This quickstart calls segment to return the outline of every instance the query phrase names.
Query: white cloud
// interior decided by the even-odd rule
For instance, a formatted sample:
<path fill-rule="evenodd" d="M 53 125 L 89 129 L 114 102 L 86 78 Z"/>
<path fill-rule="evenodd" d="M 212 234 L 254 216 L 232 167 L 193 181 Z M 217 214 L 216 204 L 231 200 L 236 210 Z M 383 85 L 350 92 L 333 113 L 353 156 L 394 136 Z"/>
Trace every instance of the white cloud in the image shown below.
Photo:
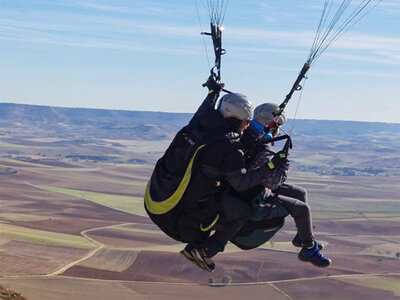
<path fill-rule="evenodd" d="M 199 46 L 193 42 L 201 41 L 199 34 L 200 30 L 194 21 L 192 26 L 184 26 L 176 25 L 173 20 L 163 20 L 141 21 L 136 18 L 125 18 L 95 14 L 94 15 L 69 11 L 60 11 L 56 13 L 51 11 L 44 11 L 39 18 L 35 17 L 38 12 L 29 12 L 9 14 L 3 11 L 0 15 L 0 38 L 9 40 L 34 43 L 53 44 L 61 44 L 73 47 L 86 47 L 116 49 L 128 49 L 134 51 L 164 51 L 178 53 L 194 53 Z M 315 32 L 311 31 L 284 31 L 264 30 L 256 28 L 250 28 L 228 27 L 224 34 L 224 41 L 232 42 L 232 49 L 248 48 L 248 51 L 259 52 L 271 51 L 278 52 L 288 55 L 296 55 L 307 54 L 313 40 Z M 373 63 L 399 64 L 400 58 L 400 38 L 353 33 L 349 32 L 333 44 L 324 55 L 334 56 L 339 59 L 351 61 L 365 61 Z M 96 1 L 74 1 L 66 2 L 67 4 L 84 6 L 98 10 L 121 12 L 127 10 L 133 13 L 139 12 L 143 9 L 155 12 L 165 12 L 164 8 L 153 8 L 142 1 L 140 6 L 135 7 L 113 6 Z M 171 37 L 176 45 L 163 47 L 162 39 L 171 41 Z M 388 7 L 399 7 L 400 3 L 390 2 L 383 2 Z M 268 2 L 264 1 L 258 5 L 269 6 Z M 146 46 L 141 45 L 140 41 L 146 39 Z"/>
<path fill-rule="evenodd" d="M 264 43 L 279 45 L 311 46 L 312 38 L 313 40 L 314 33 L 310 32 L 280 31 L 270 31 L 258 29 L 250 28 L 229 28 L 229 39 L 240 41 L 249 41 L 257 43 L 257 44 Z"/>
<path fill-rule="evenodd" d="M 84 39 L 74 38 L 63 38 L 59 36 L 45 35 L 36 35 L 35 37 L 25 36 L 21 36 L 17 34 L 11 34 L 7 36 L 0 36 L 0 40 L 18 41 L 22 41 L 26 43 L 35 43 L 52 45 L 65 46 L 79 48 L 88 48 L 111 49 L 129 51 L 136 51 L 150 53 L 160 53 L 183 54 L 189 54 L 198 53 L 199 51 L 177 46 L 178 47 L 154 47 L 150 45 L 142 44 L 131 42 L 125 42 L 121 40 L 117 41 L 113 40 L 103 40 L 83 38 Z"/>
<path fill-rule="evenodd" d="M 10 40 L 38 43 L 64 45 L 72 47 L 85 47 L 142 51 L 151 51 L 175 53 L 195 53 L 195 46 L 191 50 L 181 45 L 199 37 L 199 31 L 197 27 L 183 27 L 171 25 L 152 24 L 140 22 L 100 17 L 92 17 L 87 20 L 89 25 L 85 27 L 81 24 L 61 24 L 41 23 L 4 19 L 0 19 L 0 38 Z M 229 28 L 229 34 L 225 39 L 234 42 L 234 49 L 249 48 L 245 51 L 262 52 L 271 51 L 295 55 L 307 54 L 315 32 L 307 31 L 271 31 L 249 28 Z M 400 64 L 400 38 L 390 37 L 384 37 L 362 34 L 349 33 L 334 43 L 331 48 L 324 55 L 350 61 L 364 61 L 373 63 Z M 160 47 L 157 41 L 157 36 L 168 36 L 183 38 L 180 46 L 170 47 Z M 148 36 L 147 40 L 154 40 L 147 46 L 143 46 L 131 36 L 136 33 Z M 251 47 L 242 47 L 246 43 L 251 43 Z M 345 50 L 352 53 L 340 53 Z"/>
<path fill-rule="evenodd" d="M 185 54 L 191 54 L 196 53 L 196 50 L 180 45 L 169 47 L 158 45 L 157 46 L 132 39 L 128 39 L 124 36 L 118 37 L 109 33 L 105 33 L 94 31 L 79 32 L 79 27 L 62 28 L 64 26 L 57 26 L 50 24 L 41 24 L 15 21 L 7 22 L 7 20 L 0 21 L 0 39 L 3 40 L 52 45 L 59 45 L 80 48 L 89 48 L 112 49 L 146 52 Z"/>
<path fill-rule="evenodd" d="M 271 23 L 275 22 L 275 19 L 271 17 L 266 16 L 263 18 L 267 23 Z"/>
<path fill-rule="evenodd" d="M 382 53 L 379 56 L 377 52 L 375 55 L 359 55 L 351 54 L 339 53 L 335 53 L 329 52 L 331 53 L 326 53 L 323 55 L 343 60 L 352 61 L 367 62 L 379 64 L 396 65 L 400 65 L 400 56 L 393 56 L 392 54 Z"/>
<path fill-rule="evenodd" d="M 353 34 L 349 33 L 344 36 L 340 39 L 334 43 L 334 48 L 348 49 L 367 50 L 376 50 L 374 51 L 383 50 L 389 50 L 393 51 L 400 52 L 400 38 L 392 37 L 377 36 L 362 34 Z"/>
<path fill-rule="evenodd" d="M 32 35 L 49 32 L 62 35 L 68 34 L 81 36 L 84 35 L 96 36 L 100 38 L 118 35 L 128 37 L 133 34 L 144 34 L 151 38 L 151 37 L 164 35 L 165 36 L 188 37 L 196 38 L 199 34 L 200 30 L 195 27 L 191 27 L 169 26 L 157 24 L 153 24 L 142 22 L 131 21 L 102 17 L 91 17 L 85 18 L 85 24 L 79 23 L 80 18 L 78 17 L 68 22 L 66 21 L 55 24 L 50 22 L 43 22 L 23 21 L 8 19 L 0 19 L 0 35 L 10 31 L 19 31 L 22 36 L 25 29 L 27 35 Z"/>
<path fill-rule="evenodd" d="M 266 9 L 268 10 L 274 7 L 272 5 L 271 3 L 266 3 L 271 1 L 259 1 L 258 4 L 262 9 Z"/>
<path fill-rule="evenodd" d="M 400 8 L 400 3 L 396 2 L 386 2 L 384 1 L 380 3 L 379 6 L 384 7 L 389 7 Z"/>
<path fill-rule="evenodd" d="M 377 72 L 369 71 L 371 72 L 361 71 L 355 71 L 329 70 L 318 69 L 315 71 L 313 71 L 313 73 L 320 74 L 337 75 L 349 77 L 352 76 L 360 76 L 364 77 L 368 76 L 370 77 L 391 78 L 400 78 L 400 73 L 386 72 Z"/>
<path fill-rule="evenodd" d="M 271 31 L 249 28 L 229 28 L 229 39 L 248 41 L 263 43 L 283 45 L 293 45 L 293 47 L 303 46 L 310 47 L 316 32 L 306 31 Z M 366 49 L 373 50 L 387 50 L 400 51 L 400 37 L 388 37 L 364 34 L 348 33 L 332 44 L 334 48 L 339 49 L 366 50 Z"/>
<path fill-rule="evenodd" d="M 160 5 L 155 6 L 148 3 L 144 4 L 145 2 L 140 6 L 136 1 L 136 6 L 120 6 L 114 5 L 104 4 L 100 2 L 92 1 L 91 2 L 85 1 L 72 1 L 73 5 L 80 7 L 84 7 L 100 11 L 110 12 L 114 12 L 127 14 L 131 14 L 150 15 L 172 15 L 174 12 L 161 8 Z M 105 2 L 108 3 L 110 2 Z"/>

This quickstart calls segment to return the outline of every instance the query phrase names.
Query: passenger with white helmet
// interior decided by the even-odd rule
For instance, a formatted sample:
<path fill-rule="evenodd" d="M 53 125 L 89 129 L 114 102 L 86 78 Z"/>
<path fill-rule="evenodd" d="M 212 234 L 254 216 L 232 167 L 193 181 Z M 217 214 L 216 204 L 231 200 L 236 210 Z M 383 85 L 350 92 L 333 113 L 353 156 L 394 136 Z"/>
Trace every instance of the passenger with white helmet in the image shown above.
<path fill-rule="evenodd" d="M 225 94 L 220 100 L 216 110 L 215 106 L 223 85 L 218 83 L 210 77 L 206 84 L 209 90 L 208 95 L 188 124 L 178 132 L 163 156 L 158 160 L 145 192 L 145 207 L 148 214 L 155 224 L 169 236 L 180 242 L 188 243 L 185 249 L 181 251 L 182 256 L 198 266 L 208 271 L 214 271 L 215 265 L 210 258 L 223 251 L 226 244 L 237 232 L 247 220 L 251 212 L 250 204 L 242 199 L 226 194 L 227 189 L 238 191 L 243 191 L 260 184 L 273 172 L 267 164 L 260 166 L 257 170 L 247 171 L 245 161 L 243 147 L 240 138 L 244 130 L 248 127 L 253 111 L 253 106 L 246 96 L 236 93 Z M 215 231 L 214 235 L 210 235 L 211 231 Z"/>
<path fill-rule="evenodd" d="M 262 195 L 263 203 L 280 203 L 289 213 L 294 219 L 298 231 L 292 242 L 294 246 L 302 248 L 298 256 L 300 260 L 311 263 L 319 267 L 326 267 L 331 264 L 331 260 L 327 258 L 319 251 L 323 249 L 323 244 L 316 242 L 313 235 L 312 225 L 311 210 L 307 203 L 307 194 L 305 189 L 297 186 L 285 183 L 289 169 L 289 163 L 286 156 L 277 164 L 281 166 L 277 170 L 264 180 L 262 190 L 252 189 L 253 193 L 247 191 L 241 194 L 249 201 L 256 199 L 255 193 Z M 249 170 L 255 170 L 267 162 L 274 161 L 274 158 L 280 157 L 270 150 L 266 140 L 277 135 L 281 126 L 286 122 L 286 118 L 283 113 L 279 110 L 279 106 L 273 103 L 265 103 L 255 107 L 254 116 L 249 127 L 244 133 L 241 139 L 247 154 L 247 165 Z M 249 221 L 243 226 L 250 228 L 255 226 Z M 265 128 L 269 128 L 266 134 Z"/>
<path fill-rule="evenodd" d="M 279 105 L 272 103 L 265 103 L 256 107 L 254 114 L 253 122 L 254 126 L 263 126 L 260 124 L 265 124 L 266 127 L 274 121 L 274 123 L 269 130 L 271 130 L 266 134 L 271 137 L 277 135 L 279 130 L 279 127 L 286 123 L 286 116 L 282 111 L 280 114 L 276 115 L 279 111 Z"/>

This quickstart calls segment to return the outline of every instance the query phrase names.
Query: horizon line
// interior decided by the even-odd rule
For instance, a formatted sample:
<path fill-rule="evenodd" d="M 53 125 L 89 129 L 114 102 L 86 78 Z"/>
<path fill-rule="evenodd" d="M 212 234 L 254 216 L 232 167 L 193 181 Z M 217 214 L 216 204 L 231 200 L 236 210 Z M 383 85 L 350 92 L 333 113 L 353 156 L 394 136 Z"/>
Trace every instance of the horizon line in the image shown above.
<path fill-rule="evenodd" d="M 154 113 L 177 114 L 188 115 L 190 114 L 192 115 L 196 112 L 181 112 L 167 111 L 145 110 L 122 109 L 110 108 L 105 108 L 83 107 L 76 107 L 62 106 L 52 105 L 30 104 L 21 103 L 5 102 L 0 102 L 0 105 L 5 104 L 10 105 L 14 105 L 44 107 L 65 108 L 72 109 L 76 109 L 99 110 L 118 111 L 137 112 Z M 325 121 L 348 122 L 371 123 L 394 124 L 400 125 L 400 121 L 398 122 L 392 122 L 372 121 L 356 120 L 334 119 L 328 119 L 306 118 L 297 118 L 296 120 L 317 121 Z M 288 120 L 293 120 L 292 118 L 288 118 Z"/>

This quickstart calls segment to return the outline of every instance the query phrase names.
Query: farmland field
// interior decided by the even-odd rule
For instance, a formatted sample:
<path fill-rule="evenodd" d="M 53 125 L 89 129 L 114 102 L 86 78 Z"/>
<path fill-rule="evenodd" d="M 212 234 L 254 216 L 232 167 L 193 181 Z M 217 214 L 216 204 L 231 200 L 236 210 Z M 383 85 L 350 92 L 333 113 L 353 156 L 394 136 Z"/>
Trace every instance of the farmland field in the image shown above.
<path fill-rule="evenodd" d="M 101 150 L 111 156 L 115 152 L 125 161 L 120 163 L 88 160 L 54 155 L 75 150 L 80 146 L 64 144 L 64 139 L 43 138 L 12 142 L 8 139 L 1 144 L 0 169 L 7 170 L 0 177 L 0 284 L 8 285 L 31 300 L 42 300 L 44 292 L 47 300 L 88 299 L 203 299 L 207 298 L 242 299 L 251 295 L 251 299 L 374 299 L 400 299 L 400 246 L 400 215 L 398 177 L 320 175 L 308 172 L 292 172 L 289 182 L 307 188 L 316 237 L 327 246 L 325 252 L 333 261 L 332 267 L 320 269 L 299 261 L 296 256 L 298 251 L 290 242 L 296 232 L 294 223 L 289 216 L 283 229 L 269 242 L 257 249 L 244 251 L 231 244 L 227 246 L 226 251 L 215 258 L 217 269 L 213 274 L 197 269 L 177 254 L 185 246 L 164 235 L 145 214 L 142 199 L 146 183 L 150 176 L 154 163 L 166 147 L 167 142 L 117 140 L 120 146 L 115 146 L 116 140 L 104 139 L 78 149 L 94 156 Z M 149 163 L 129 163 L 132 153 L 141 159 L 147 158 Z M 313 157 L 317 160 L 327 159 L 325 155 Z M 103 148 L 97 151 L 99 143 Z"/>

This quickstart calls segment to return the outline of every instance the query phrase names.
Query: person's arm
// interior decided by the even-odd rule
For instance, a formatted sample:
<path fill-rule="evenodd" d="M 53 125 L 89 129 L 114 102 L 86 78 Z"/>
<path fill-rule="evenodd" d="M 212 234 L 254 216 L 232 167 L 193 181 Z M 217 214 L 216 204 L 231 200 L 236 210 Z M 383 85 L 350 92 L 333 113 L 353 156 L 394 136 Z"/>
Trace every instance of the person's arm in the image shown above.
<path fill-rule="evenodd" d="M 263 161 L 260 157 L 258 167 L 253 169 L 247 170 L 244 166 L 244 156 L 242 150 L 236 150 L 229 153 L 224 160 L 225 177 L 230 186 L 235 190 L 241 192 L 251 188 L 257 185 L 261 184 L 272 190 L 276 189 L 286 181 L 290 167 L 287 162 L 278 168 L 272 167 L 270 163 L 272 159 L 271 152 L 265 152 Z"/>
<path fill-rule="evenodd" d="M 263 185 L 269 189 L 273 191 L 277 189 L 286 181 L 290 168 L 290 167 L 289 163 L 286 163 L 278 169 L 274 170 L 274 172 L 269 176 L 263 180 Z"/>
<path fill-rule="evenodd" d="M 282 184 L 286 181 L 290 167 L 289 163 L 285 158 L 282 163 L 278 163 L 274 169 L 272 173 L 270 173 L 268 177 L 264 178 L 263 183 L 264 186 L 271 190 L 275 190 Z M 251 165 L 250 163 L 249 169 L 256 169 L 265 163 L 269 164 L 274 161 L 277 161 L 274 158 L 277 154 L 270 150 L 267 144 L 260 143 L 257 148 L 257 151 L 251 160 Z"/>
<path fill-rule="evenodd" d="M 196 112 L 194 116 L 196 117 L 197 116 L 209 113 L 210 111 L 215 110 L 215 105 L 220 93 L 220 92 L 224 86 L 224 84 L 218 83 L 211 77 L 209 77 L 207 81 L 204 85 L 205 87 L 206 85 L 209 91 L 207 96 L 200 106 Z"/>
<path fill-rule="evenodd" d="M 209 93 L 200 106 L 194 115 L 194 117 L 197 117 L 201 115 L 208 114 L 210 111 L 215 110 L 215 105 L 219 95 L 219 92 L 211 91 L 209 92 Z"/>
<path fill-rule="evenodd" d="M 255 170 L 247 170 L 245 167 L 244 156 L 243 151 L 239 149 L 235 149 L 235 150 L 228 153 L 225 157 L 223 161 L 223 170 L 225 179 L 232 188 L 237 191 L 240 192 L 244 191 L 258 185 L 263 184 L 264 179 L 269 177 L 273 172 L 266 163 L 259 168 Z"/>

